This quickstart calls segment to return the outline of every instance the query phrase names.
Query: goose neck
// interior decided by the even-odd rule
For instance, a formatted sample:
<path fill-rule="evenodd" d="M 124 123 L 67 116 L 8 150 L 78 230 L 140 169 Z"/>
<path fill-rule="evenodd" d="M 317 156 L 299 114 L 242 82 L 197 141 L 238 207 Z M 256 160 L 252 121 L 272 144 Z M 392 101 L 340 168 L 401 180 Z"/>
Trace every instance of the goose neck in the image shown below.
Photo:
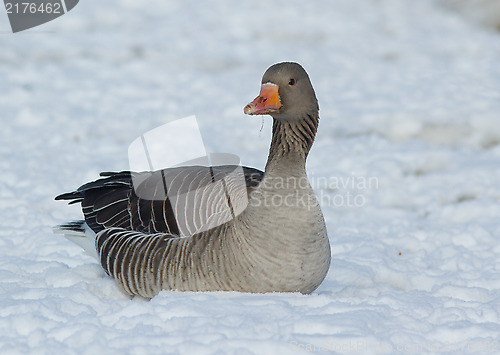
<path fill-rule="evenodd" d="M 266 166 L 266 174 L 278 166 L 284 166 L 288 165 L 292 168 L 297 169 L 301 168 L 305 170 L 305 161 L 314 141 L 319 121 L 318 116 L 307 115 L 307 117 L 299 120 L 287 120 L 273 119 L 273 123 L 272 138 L 267 165 Z"/>

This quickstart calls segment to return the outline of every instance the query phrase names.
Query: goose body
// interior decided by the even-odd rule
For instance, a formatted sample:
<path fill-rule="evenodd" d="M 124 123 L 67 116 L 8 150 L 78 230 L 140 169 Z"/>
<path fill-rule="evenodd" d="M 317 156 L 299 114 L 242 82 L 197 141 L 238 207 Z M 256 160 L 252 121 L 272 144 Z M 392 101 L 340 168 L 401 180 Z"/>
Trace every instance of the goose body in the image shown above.
<path fill-rule="evenodd" d="M 183 233 L 175 216 L 177 207 L 168 197 L 147 199 L 139 197 L 133 186 L 134 172 L 104 173 L 104 177 L 56 198 L 82 203 L 85 221 L 60 226 L 63 232 L 75 236 L 75 230 L 87 230 L 95 240 L 97 257 L 105 271 L 114 278 L 126 293 L 151 298 L 162 290 L 195 291 L 291 292 L 310 293 L 318 287 L 326 276 L 330 263 L 330 247 L 322 212 L 306 176 L 305 163 L 314 139 L 319 121 L 317 101 L 307 73 L 299 64 L 286 62 L 272 65 L 263 76 L 260 96 L 244 108 L 246 114 L 269 114 L 273 116 L 273 136 L 265 172 L 245 167 L 242 172 L 245 183 L 248 206 L 226 223 L 215 223 L 213 227 L 205 228 L 193 222 L 193 228 Z M 192 184 L 197 184 L 208 170 L 202 167 L 165 169 L 161 174 L 182 178 Z M 203 206 L 185 206 L 194 221 L 201 214 L 215 215 L 214 198 L 206 192 Z M 220 174 L 233 167 L 221 167 Z M 146 183 L 154 178 L 148 176 Z"/>

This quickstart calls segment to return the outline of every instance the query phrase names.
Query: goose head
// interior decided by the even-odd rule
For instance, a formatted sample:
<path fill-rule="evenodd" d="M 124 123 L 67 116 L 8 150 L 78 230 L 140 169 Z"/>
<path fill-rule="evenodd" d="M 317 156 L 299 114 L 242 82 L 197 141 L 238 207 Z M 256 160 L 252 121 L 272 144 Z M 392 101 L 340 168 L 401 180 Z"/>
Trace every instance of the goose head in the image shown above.
<path fill-rule="evenodd" d="M 261 89 L 259 96 L 244 108 L 244 113 L 250 115 L 271 115 L 274 119 L 282 121 L 295 121 L 318 116 L 319 107 L 316 96 L 308 75 L 300 64 L 291 62 L 283 62 L 272 66 L 263 74 Z"/>

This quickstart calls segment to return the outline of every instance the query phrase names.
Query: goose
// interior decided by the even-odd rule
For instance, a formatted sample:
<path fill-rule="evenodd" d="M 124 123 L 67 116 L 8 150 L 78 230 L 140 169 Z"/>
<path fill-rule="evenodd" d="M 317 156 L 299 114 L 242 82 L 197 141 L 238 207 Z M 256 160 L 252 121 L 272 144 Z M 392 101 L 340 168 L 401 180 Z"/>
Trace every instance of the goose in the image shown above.
<path fill-rule="evenodd" d="M 299 63 L 283 62 L 270 66 L 263 75 L 259 96 L 243 108 L 246 115 L 271 115 L 273 119 L 272 136 L 265 172 L 245 166 L 241 171 L 249 204 L 239 213 L 229 220 L 209 228 L 180 233 L 173 206 L 168 196 L 143 198 L 133 186 L 134 177 L 143 177 L 143 185 L 155 186 L 166 181 L 163 177 L 170 176 L 167 188 L 171 190 L 177 188 L 171 182 L 176 179 L 193 183 L 214 175 L 213 170 L 199 166 L 169 168 L 155 172 L 104 172 L 98 180 L 83 185 L 74 191 L 57 196 L 55 200 L 67 200 L 71 203 L 81 203 L 84 220 L 64 224 L 57 227 L 58 231 L 94 254 L 106 273 L 114 278 L 124 292 L 132 296 L 153 297 L 163 290 L 190 291 L 231 291 L 257 293 L 288 292 L 311 293 L 322 283 L 329 269 L 331 257 L 329 240 L 322 212 L 306 174 L 306 160 L 315 138 L 319 122 L 319 106 L 309 76 Z M 219 167 L 216 173 L 225 176 L 235 168 L 229 165 Z M 195 216 L 208 213 L 199 204 L 188 215 Z M 207 210 L 211 213 L 215 210 L 209 206 Z M 210 195 L 204 201 L 212 200 Z"/>

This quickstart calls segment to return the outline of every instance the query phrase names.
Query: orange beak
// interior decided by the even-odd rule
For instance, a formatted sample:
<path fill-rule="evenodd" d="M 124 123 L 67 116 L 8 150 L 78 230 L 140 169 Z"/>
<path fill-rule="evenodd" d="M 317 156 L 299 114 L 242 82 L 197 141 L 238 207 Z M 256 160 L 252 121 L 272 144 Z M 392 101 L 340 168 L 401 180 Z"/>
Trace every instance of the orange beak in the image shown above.
<path fill-rule="evenodd" d="M 263 115 L 267 114 L 278 113 L 282 105 L 279 96 L 278 89 L 279 91 L 279 86 L 275 84 L 271 83 L 262 84 L 260 93 L 258 97 L 250 103 L 244 107 L 244 113 L 250 115 Z"/>

